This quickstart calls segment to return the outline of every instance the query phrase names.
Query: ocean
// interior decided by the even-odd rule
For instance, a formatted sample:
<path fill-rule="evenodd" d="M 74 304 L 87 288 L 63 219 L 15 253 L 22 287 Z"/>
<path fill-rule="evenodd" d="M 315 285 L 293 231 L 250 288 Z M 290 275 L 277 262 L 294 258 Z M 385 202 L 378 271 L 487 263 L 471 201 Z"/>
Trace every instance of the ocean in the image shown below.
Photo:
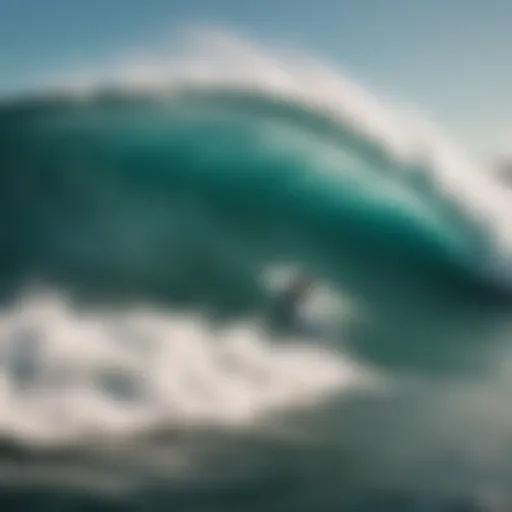
<path fill-rule="evenodd" d="M 512 511 L 512 412 L 508 407 L 512 385 L 512 195 L 485 165 L 411 110 L 383 101 L 331 67 L 297 55 L 222 37 L 182 48 L 162 63 L 120 69 L 101 80 L 77 81 L 0 102 L 0 273 L 2 310 L 0 320 L 0 502 L 2 510 L 259 511 Z M 298 272 L 307 272 L 316 282 L 300 313 L 304 328 L 277 328 L 269 322 L 280 288 Z"/>

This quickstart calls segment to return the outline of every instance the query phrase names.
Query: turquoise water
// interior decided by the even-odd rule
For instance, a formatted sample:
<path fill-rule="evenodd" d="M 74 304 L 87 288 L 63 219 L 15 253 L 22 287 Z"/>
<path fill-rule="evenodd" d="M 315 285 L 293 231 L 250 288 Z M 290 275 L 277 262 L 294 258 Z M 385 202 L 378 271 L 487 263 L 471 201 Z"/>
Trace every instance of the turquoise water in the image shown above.
<path fill-rule="evenodd" d="M 508 212 L 499 210 L 490 222 L 479 222 L 479 190 L 464 169 L 451 189 L 435 177 L 447 171 L 433 157 L 401 158 L 383 137 L 366 134 L 359 123 L 294 97 L 277 97 L 264 89 L 205 87 L 179 89 L 164 97 L 155 93 L 126 94 L 115 90 L 86 99 L 65 96 L 5 101 L 0 110 L 0 233 L 3 316 L 3 474 L 0 478 L 10 507 L 83 507 L 122 510 L 429 510 L 508 510 L 511 472 L 507 364 L 510 359 L 510 300 L 505 251 L 494 243 Z M 322 339 L 273 332 L 266 322 L 276 296 L 269 274 L 302 267 L 317 279 L 318 306 L 305 313 L 323 334 Z M 226 340 L 253 340 L 240 349 L 236 379 L 227 383 L 226 370 L 213 365 L 223 345 L 213 333 L 234 328 Z M 134 329 L 119 312 L 145 323 L 144 352 L 133 351 Z M 143 353 L 162 361 L 158 375 L 147 368 Z M 504 192 L 488 178 L 482 178 L 498 204 Z M 67 402 L 48 406 L 55 390 L 67 389 Z M 215 387 L 217 394 L 203 403 L 193 395 Z M 54 439 L 43 451 L 33 444 L 33 438 Z M 279 403 L 267 397 L 279 385 L 283 390 Z M 321 380 L 332 372 L 331 385 Z"/>

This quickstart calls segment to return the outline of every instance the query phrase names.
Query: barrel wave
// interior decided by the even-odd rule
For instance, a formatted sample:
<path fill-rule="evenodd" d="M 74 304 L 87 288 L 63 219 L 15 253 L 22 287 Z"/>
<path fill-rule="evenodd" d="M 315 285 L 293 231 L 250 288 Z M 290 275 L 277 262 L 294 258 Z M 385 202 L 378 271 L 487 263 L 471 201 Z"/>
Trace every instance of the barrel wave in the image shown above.
<path fill-rule="evenodd" d="M 232 281 L 237 271 L 250 280 L 265 261 L 279 258 L 326 259 L 348 266 L 350 261 L 385 271 L 398 266 L 404 280 L 410 271 L 417 275 L 423 272 L 451 287 L 454 281 L 478 282 L 481 262 L 486 250 L 484 233 L 421 176 L 421 170 L 400 162 L 357 133 L 301 104 L 282 104 L 272 98 L 241 92 L 180 92 L 167 99 L 135 96 L 101 99 L 84 102 L 69 100 L 3 107 L 2 119 L 4 136 L 2 189 L 4 222 L 3 255 L 15 268 L 10 277 L 64 280 L 74 285 L 82 277 L 100 277 L 97 286 L 165 294 L 173 289 L 173 274 L 211 270 L 222 283 Z"/>
<path fill-rule="evenodd" d="M 310 411 L 318 393 L 335 393 L 331 404 L 315 406 L 314 419 L 286 418 L 305 435 L 313 452 L 319 437 L 358 447 L 375 469 L 365 469 L 357 486 L 348 477 L 345 495 L 312 479 L 313 490 L 338 503 L 349 503 L 361 482 L 383 481 L 389 463 L 397 469 L 391 488 L 442 488 L 443 475 L 429 467 L 428 477 L 421 471 L 429 465 L 427 452 L 456 444 L 463 454 L 472 453 L 477 420 L 468 424 L 451 407 L 469 398 L 458 386 L 461 378 L 473 379 L 482 390 L 493 385 L 497 359 L 506 360 L 511 283 L 510 193 L 503 189 L 482 166 L 463 155 L 434 130 L 411 116 L 398 117 L 344 77 L 310 62 L 293 65 L 254 48 L 223 39 L 210 53 L 179 60 L 187 64 L 163 74 L 157 65 L 139 80 L 122 73 L 106 85 L 96 82 L 82 95 L 65 89 L 1 102 L 0 113 L 0 276 L 4 313 L 0 325 L 8 340 L 2 350 L 4 431 L 22 445 L 35 434 L 19 433 L 28 411 L 17 404 L 29 379 L 40 392 L 66 364 L 99 388 L 91 395 L 73 393 L 74 416 L 68 429 L 50 423 L 47 400 L 38 393 L 31 398 L 45 414 L 30 417 L 38 437 L 58 438 L 98 434 L 98 415 L 107 431 L 137 430 L 147 436 L 140 450 L 149 453 L 147 444 L 164 442 L 152 430 L 179 425 L 246 424 L 299 404 Z M 273 269 L 302 267 L 359 314 L 346 317 L 326 347 L 314 339 L 286 341 L 274 332 L 253 332 L 272 307 L 273 292 L 264 276 Z M 490 469 L 477 456 L 461 474 L 463 491 L 479 493 L 479 475 Z M 160 344 L 143 352 L 116 344 L 143 324 L 143 338 Z M 360 425 L 367 424 L 371 409 L 381 420 L 381 445 Z M 107 394 L 119 385 L 125 400 L 142 403 L 138 409 L 124 409 Z M 196 376 L 213 395 L 201 401 L 188 387 Z M 233 381 L 218 360 L 228 356 L 237 358 L 238 377 Z M 205 316 L 224 332 L 218 339 L 192 319 Z M 137 328 L 118 318 L 119 310 L 144 307 L 131 314 Z M 372 397 L 347 399 L 348 390 L 361 385 Z M 511 422 L 483 409 L 476 413 L 491 422 Z M 121 386 L 112 375 L 111 360 L 124 368 Z M 495 470 L 509 476 L 509 462 L 497 456 Z M 251 482 L 261 468 L 248 464 L 246 478 Z M 425 450 L 405 434 L 404 429 L 425 440 Z M 380 378 L 393 383 L 391 395 L 378 395 L 385 387 Z M 247 460 L 253 462 L 256 451 L 246 438 Z M 28 343 L 32 356 L 11 355 Z M 214 446 L 236 442 L 224 432 Z M 400 451 L 401 441 L 416 446 L 413 452 Z M 161 363 L 151 376 L 145 372 L 159 358 Z M 457 441 L 446 434 L 459 428 L 462 433 Z M 183 450 L 197 446 L 196 432 Z M 194 478 L 202 479 L 208 473 L 204 466 Z M 148 380 L 142 393 L 137 377 Z M 22 358 L 25 370 L 13 370 Z M 126 334 L 112 334 L 122 324 Z M 72 313 L 61 297 L 74 304 Z M 312 456 L 301 452 L 306 465 Z M 505 445 L 510 436 L 498 435 Z M 438 386 L 446 386 L 440 400 Z"/>

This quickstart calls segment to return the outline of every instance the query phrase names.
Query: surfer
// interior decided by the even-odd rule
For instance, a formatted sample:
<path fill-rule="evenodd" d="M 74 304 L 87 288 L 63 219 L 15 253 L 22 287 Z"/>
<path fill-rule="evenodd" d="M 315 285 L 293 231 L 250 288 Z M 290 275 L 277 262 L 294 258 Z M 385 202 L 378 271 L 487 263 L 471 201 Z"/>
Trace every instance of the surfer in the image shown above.
<path fill-rule="evenodd" d="M 275 319 L 279 325 L 285 328 L 296 326 L 299 320 L 299 308 L 313 284 L 313 279 L 305 273 L 302 272 L 289 283 L 287 287 L 281 292 L 277 299 L 277 303 L 274 311 L 275 315 Z"/>

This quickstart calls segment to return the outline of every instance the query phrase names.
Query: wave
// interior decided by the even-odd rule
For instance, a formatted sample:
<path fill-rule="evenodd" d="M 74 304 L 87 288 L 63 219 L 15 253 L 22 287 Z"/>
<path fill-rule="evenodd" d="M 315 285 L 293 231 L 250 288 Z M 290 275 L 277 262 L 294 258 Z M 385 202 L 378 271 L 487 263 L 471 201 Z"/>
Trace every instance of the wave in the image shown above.
<path fill-rule="evenodd" d="M 144 67 L 122 68 L 86 87 L 57 89 L 52 93 L 5 101 L 0 108 L 1 155 L 0 196 L 1 291 L 5 300 L 11 302 L 36 282 L 52 289 L 65 289 L 75 300 L 108 304 L 118 300 L 195 308 L 214 317 L 262 314 L 270 305 L 273 293 L 261 277 L 270 267 L 306 266 L 312 274 L 329 282 L 362 319 L 350 334 L 366 351 L 364 356 L 395 361 L 439 362 L 439 348 L 462 339 L 466 347 L 495 337 L 487 332 L 503 312 L 499 305 L 509 294 L 509 193 L 493 180 L 490 174 L 452 147 L 443 136 L 399 109 L 397 114 L 340 74 L 303 57 L 270 53 L 239 40 L 204 33 L 175 52 L 172 59 L 145 59 Z"/>
<path fill-rule="evenodd" d="M 208 251 L 209 261 L 196 262 L 198 266 L 225 266 L 221 280 L 234 273 L 250 274 L 254 252 L 264 259 L 303 252 L 304 240 L 309 247 L 325 247 L 353 260 L 378 254 L 376 266 L 431 269 L 445 280 L 463 273 L 463 280 L 481 280 L 499 287 L 508 284 L 510 197 L 483 171 L 417 122 L 391 115 L 375 99 L 340 76 L 316 64 L 282 60 L 226 37 L 202 37 L 203 45 L 188 45 L 185 58 L 173 61 L 167 70 L 147 62 L 142 79 L 134 70 L 117 72 L 118 85 L 92 88 L 86 96 L 63 96 L 48 100 L 29 99 L 3 106 L 0 116 L 3 141 L 2 217 L 17 219 L 2 234 L 5 269 L 42 278 L 69 273 L 106 280 L 131 281 L 129 287 L 162 288 L 179 266 L 184 253 Z M 212 247 L 224 245 L 221 255 Z"/>
<path fill-rule="evenodd" d="M 492 481 L 508 497 L 508 416 L 501 404 L 511 385 L 496 381 L 496 373 L 507 375 L 509 357 L 511 220 L 510 195 L 483 166 L 460 151 L 445 136 L 405 108 L 393 109 L 331 68 L 296 53 L 268 51 L 233 37 L 206 31 L 167 52 L 83 81 L 5 101 L 0 106 L 0 286 L 3 301 L 0 322 L 0 485 L 9 488 L 20 474 L 30 483 L 102 488 L 107 481 L 130 490 L 140 484 L 150 495 L 159 481 L 171 495 L 190 476 L 191 495 L 172 498 L 212 506 L 206 498 L 240 482 L 271 494 L 284 483 L 293 489 L 285 504 L 323 502 L 329 510 L 354 483 L 356 488 L 428 489 L 482 496 Z M 274 332 L 264 323 L 280 285 L 298 266 L 318 278 L 320 291 L 300 314 L 333 337 L 327 341 Z M 481 452 L 482 432 L 492 441 L 493 456 Z M 70 443 L 62 452 L 35 451 L 49 444 Z M 27 462 L 41 454 L 43 476 Z M 109 440 L 138 435 L 123 448 Z M 458 379 L 461 374 L 472 379 L 472 387 Z M 482 386 L 483 371 L 493 374 Z M 264 439 L 244 437 L 260 433 Z"/>
<path fill-rule="evenodd" d="M 113 66 L 110 75 L 14 100 L 5 100 L 0 108 L 1 155 L 0 198 L 1 289 L 5 300 L 10 302 L 36 281 L 85 301 L 151 301 L 173 307 L 192 307 L 220 317 L 259 314 L 271 307 L 272 293 L 260 277 L 271 267 L 300 266 L 329 283 L 365 319 L 348 329 L 368 357 L 410 361 L 440 360 L 431 340 L 439 347 L 463 339 L 466 347 L 482 338 L 510 299 L 510 195 L 488 172 L 427 124 L 403 109 L 392 109 L 339 73 L 302 56 L 271 52 L 218 33 L 202 32 L 155 61 L 145 56 L 143 65 Z M 432 352 L 417 356 L 423 342 Z"/>

